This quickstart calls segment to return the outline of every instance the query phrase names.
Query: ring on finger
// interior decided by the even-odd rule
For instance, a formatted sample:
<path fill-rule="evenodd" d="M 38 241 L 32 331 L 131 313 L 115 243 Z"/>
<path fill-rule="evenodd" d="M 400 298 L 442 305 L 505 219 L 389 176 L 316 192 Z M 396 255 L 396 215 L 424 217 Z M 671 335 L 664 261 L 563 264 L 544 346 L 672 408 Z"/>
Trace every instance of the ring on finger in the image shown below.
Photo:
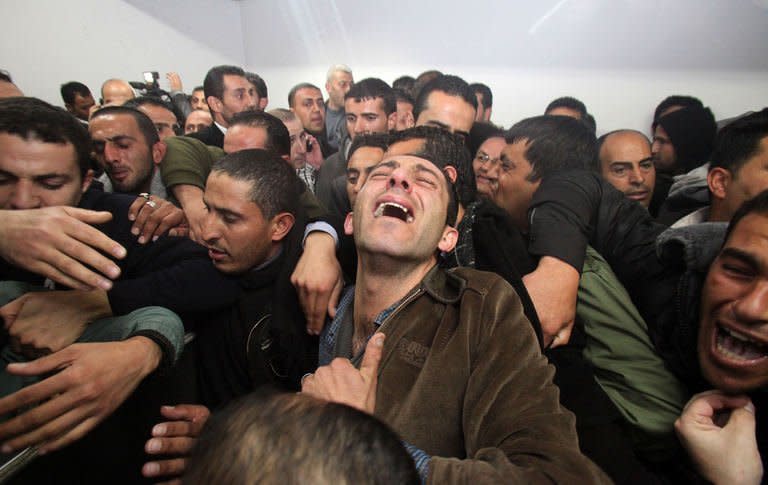
<path fill-rule="evenodd" d="M 153 209 L 156 208 L 157 204 L 156 202 L 151 200 L 147 200 L 146 205 L 152 207 Z"/>
<path fill-rule="evenodd" d="M 150 194 L 145 192 L 144 192 L 139 194 L 139 197 L 141 197 L 148 201 L 150 200 Z"/>

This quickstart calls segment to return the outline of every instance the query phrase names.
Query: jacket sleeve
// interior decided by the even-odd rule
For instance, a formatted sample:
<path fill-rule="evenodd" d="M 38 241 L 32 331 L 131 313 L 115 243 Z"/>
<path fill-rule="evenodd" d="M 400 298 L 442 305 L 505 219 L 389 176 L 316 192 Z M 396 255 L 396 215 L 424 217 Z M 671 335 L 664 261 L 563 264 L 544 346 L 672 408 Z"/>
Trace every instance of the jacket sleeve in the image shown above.
<path fill-rule="evenodd" d="M 223 150 L 213 147 L 209 147 L 199 140 L 181 135 L 180 137 L 171 137 L 165 140 L 167 150 L 160 166 L 161 174 L 163 182 L 169 190 L 176 185 L 191 185 L 204 188 L 207 177 L 213 164 L 224 155 Z"/>
<path fill-rule="evenodd" d="M 215 310 L 233 304 L 239 291 L 236 279 L 226 277 L 213 266 L 203 247 L 186 238 L 164 236 L 153 242 L 142 245 L 137 243 L 137 238 L 130 233 L 132 223 L 127 216 L 128 208 L 135 197 L 118 194 L 100 194 L 93 203 L 83 208 L 110 211 L 113 215 L 112 221 L 97 227 L 110 237 L 124 246 L 128 253 L 127 258 L 115 262 L 121 267 L 121 276 L 107 293 L 113 315 L 123 315 L 142 307 L 161 306 L 178 313 L 186 323 L 184 316 L 193 313 Z"/>
<path fill-rule="evenodd" d="M 553 256 L 566 262 L 581 272 L 588 243 L 597 250 L 609 263 L 619 279 L 632 294 L 632 289 L 667 272 L 656 255 L 655 242 L 658 235 L 666 228 L 662 225 L 654 222 L 647 210 L 635 201 L 630 200 L 595 173 L 581 170 L 573 170 L 559 173 L 545 179 L 535 193 L 529 210 L 530 230 L 530 242 L 529 251 L 536 256 Z"/>
<path fill-rule="evenodd" d="M 552 381 L 554 370 L 541 353 L 532 328 L 523 315 L 521 305 L 512 288 L 500 279 L 489 290 L 478 318 L 475 352 L 470 353 L 472 370 L 463 400 L 462 422 L 466 459 L 432 456 L 428 484 L 445 483 L 610 483 L 602 471 L 579 451 L 573 415 L 559 405 L 559 391 Z"/>

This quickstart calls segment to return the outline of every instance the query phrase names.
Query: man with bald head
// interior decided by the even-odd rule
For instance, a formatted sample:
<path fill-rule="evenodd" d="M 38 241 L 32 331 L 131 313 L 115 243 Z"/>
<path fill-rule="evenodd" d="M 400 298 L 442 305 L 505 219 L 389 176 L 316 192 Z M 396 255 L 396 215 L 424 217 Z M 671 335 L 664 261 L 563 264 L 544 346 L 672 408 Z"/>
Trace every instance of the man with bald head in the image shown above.
<path fill-rule="evenodd" d="M 101 100 L 102 106 L 121 105 L 127 101 L 135 98 L 135 92 L 128 82 L 120 79 L 109 79 L 102 84 L 101 91 Z"/>
<path fill-rule="evenodd" d="M 599 161 L 598 170 L 604 179 L 620 191 L 624 193 L 627 198 L 635 200 L 647 208 L 651 200 L 655 183 L 656 173 L 651 152 L 651 145 L 647 137 L 639 131 L 623 129 L 607 133 L 598 139 Z"/>

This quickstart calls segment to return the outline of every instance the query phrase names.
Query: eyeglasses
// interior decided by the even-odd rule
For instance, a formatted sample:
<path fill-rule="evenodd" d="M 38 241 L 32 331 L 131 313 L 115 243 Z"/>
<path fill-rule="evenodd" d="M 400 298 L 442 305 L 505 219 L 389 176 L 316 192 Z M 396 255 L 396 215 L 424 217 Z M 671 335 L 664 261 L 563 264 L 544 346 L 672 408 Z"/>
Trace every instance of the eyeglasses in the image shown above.
<path fill-rule="evenodd" d="M 479 152 L 476 156 L 475 158 L 480 164 L 484 165 L 489 162 L 491 163 L 491 166 L 496 165 L 500 163 L 500 158 L 492 158 L 487 154 L 483 152 Z"/>

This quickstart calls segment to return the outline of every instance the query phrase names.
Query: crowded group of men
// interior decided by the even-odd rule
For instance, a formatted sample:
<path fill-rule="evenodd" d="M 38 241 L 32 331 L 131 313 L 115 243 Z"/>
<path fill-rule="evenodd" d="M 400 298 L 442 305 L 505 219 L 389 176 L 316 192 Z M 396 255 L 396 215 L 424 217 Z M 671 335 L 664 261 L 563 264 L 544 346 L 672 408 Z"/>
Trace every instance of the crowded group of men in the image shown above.
<path fill-rule="evenodd" d="M 140 92 L 120 78 L 104 81 L 98 103 L 87 86 L 73 81 L 60 86 L 64 109 L 25 95 L 6 73 L 0 76 L 0 316 L 5 324 L 0 345 L 0 479 L 15 483 L 151 482 L 180 479 L 185 483 L 612 483 L 763 483 L 768 367 L 768 107 L 720 122 L 697 97 L 672 95 L 657 105 L 650 134 L 618 126 L 601 129 L 582 101 L 566 96 L 506 129 L 493 124 L 493 95 L 488 86 L 434 70 L 388 82 L 377 78 L 355 79 L 348 65 L 331 65 L 323 88 L 302 81 L 290 90 L 286 107 L 273 108 L 264 78 L 235 66 L 211 67 L 200 86 L 186 94 L 177 73 L 168 73 L 170 92 L 150 86 Z"/>

